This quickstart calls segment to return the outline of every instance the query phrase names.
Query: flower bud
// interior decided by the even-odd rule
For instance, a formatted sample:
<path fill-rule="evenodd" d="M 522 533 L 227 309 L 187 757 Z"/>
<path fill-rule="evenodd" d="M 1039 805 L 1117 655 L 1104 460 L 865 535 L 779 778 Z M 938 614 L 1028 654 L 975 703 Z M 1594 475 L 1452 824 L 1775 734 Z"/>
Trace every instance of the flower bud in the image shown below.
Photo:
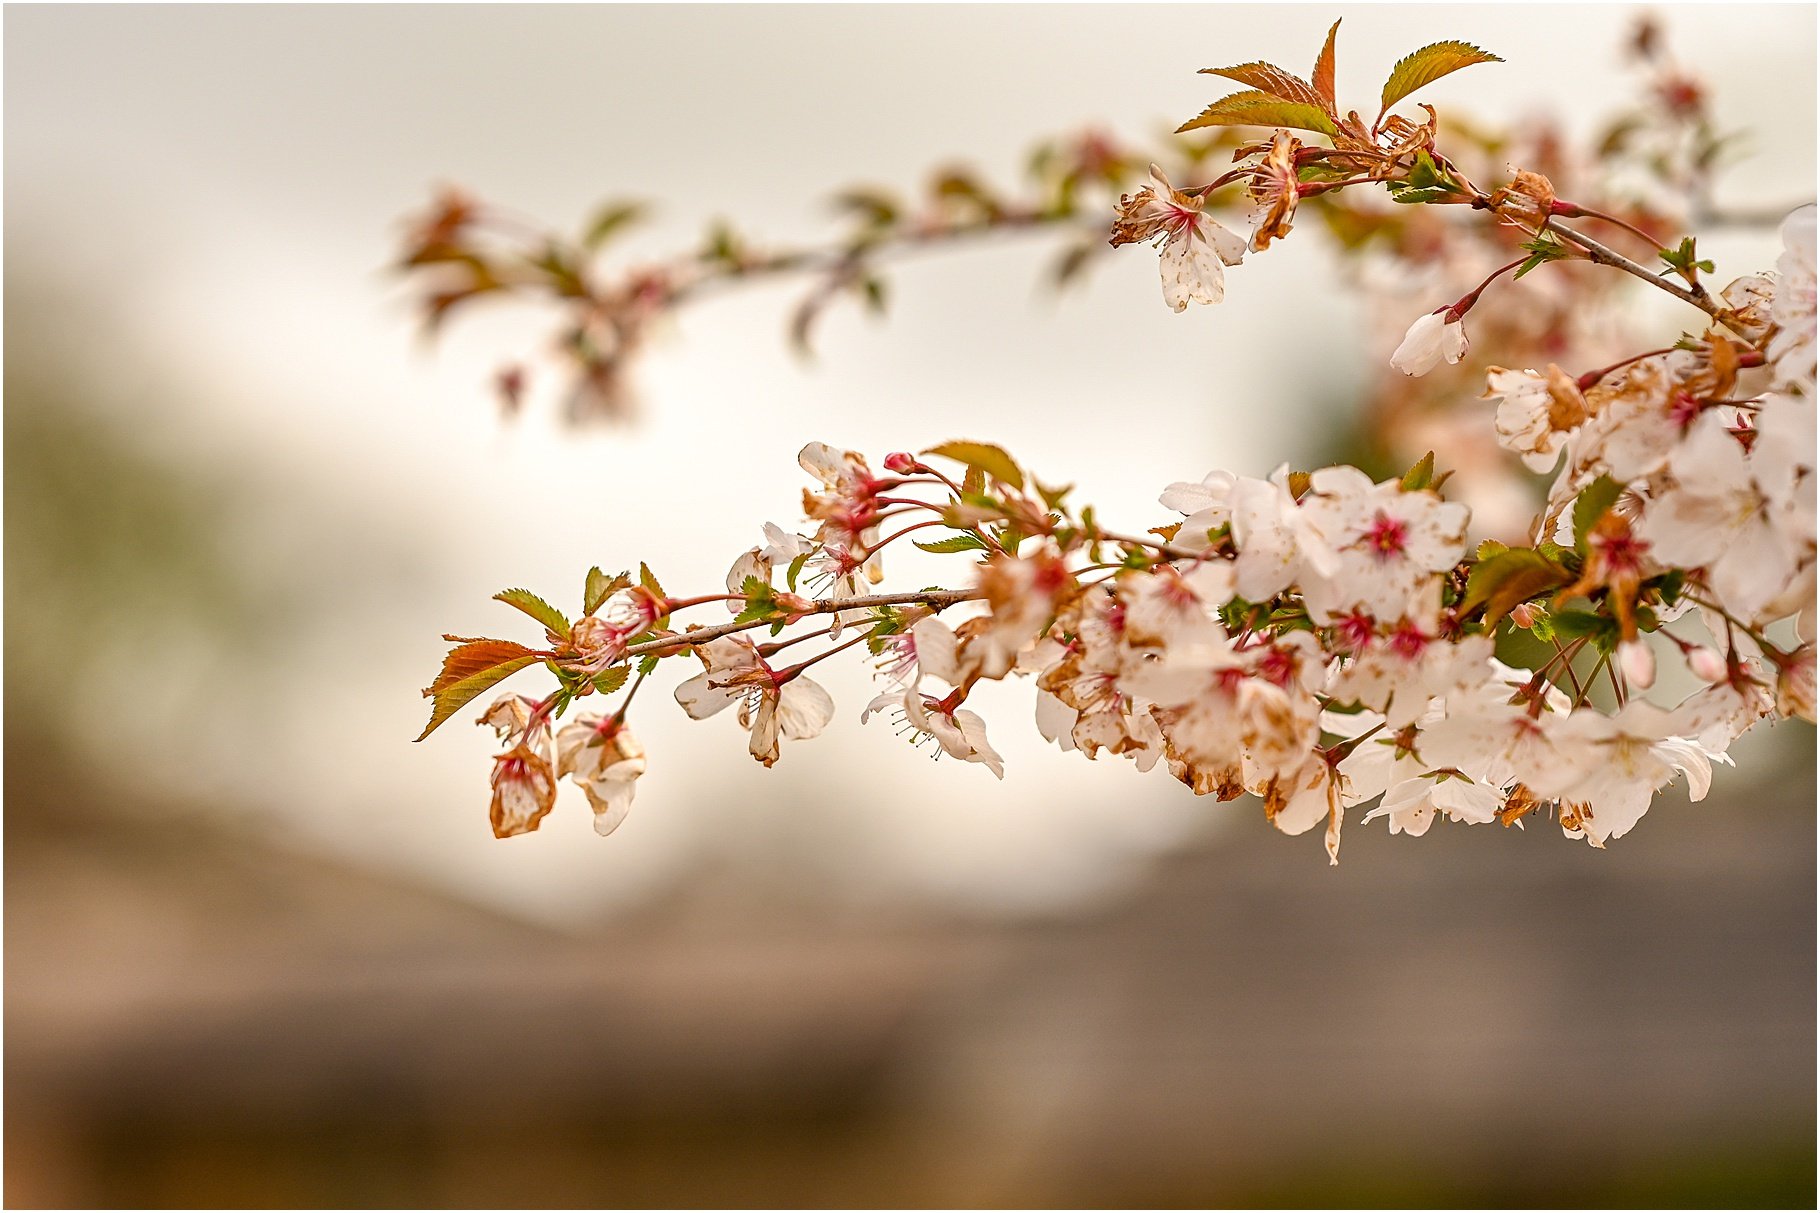
<path fill-rule="evenodd" d="M 1728 677 L 1728 667 L 1724 657 L 1715 650 L 1704 646 L 1697 646 L 1689 649 L 1685 655 L 1689 669 L 1698 677 L 1708 683 L 1716 684 L 1726 681 Z"/>
<path fill-rule="evenodd" d="M 915 458 L 910 453 L 900 451 L 888 454 L 884 461 L 884 468 L 898 475 L 906 475 L 918 470 L 921 466 Z"/>
<path fill-rule="evenodd" d="M 1634 639 L 1620 644 L 1616 653 L 1618 664 L 1631 688 L 1635 690 L 1646 690 L 1653 685 L 1655 674 L 1655 661 L 1653 653 L 1648 644 L 1640 639 Z"/>
<path fill-rule="evenodd" d="M 1436 311 L 1418 318 L 1410 327 L 1401 343 L 1390 359 L 1392 367 L 1411 377 L 1425 375 L 1443 362 L 1456 365 L 1465 354 L 1468 344 L 1463 325 L 1459 319 L 1449 319 L 1445 311 Z"/>
<path fill-rule="evenodd" d="M 777 591 L 774 596 L 773 600 L 777 607 L 786 613 L 790 623 L 813 612 L 815 604 L 812 600 L 788 591 Z"/>
<path fill-rule="evenodd" d="M 1510 618 L 1515 625 L 1526 630 L 1532 628 L 1540 617 L 1539 610 L 1532 603 L 1520 603 L 1510 611 Z"/>
<path fill-rule="evenodd" d="M 1785 717 L 1798 717 L 1810 722 L 1815 722 L 1815 649 L 1811 643 L 1800 646 L 1780 667 L 1777 682 L 1777 712 Z"/>

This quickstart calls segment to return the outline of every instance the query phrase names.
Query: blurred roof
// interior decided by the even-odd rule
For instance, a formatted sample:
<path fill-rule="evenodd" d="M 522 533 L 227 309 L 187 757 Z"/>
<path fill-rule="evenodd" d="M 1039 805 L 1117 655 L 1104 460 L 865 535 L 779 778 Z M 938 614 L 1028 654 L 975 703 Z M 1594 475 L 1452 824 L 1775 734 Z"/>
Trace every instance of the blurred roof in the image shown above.
<path fill-rule="evenodd" d="M 1812 1189 L 1814 1129 L 1814 826 L 1805 806 L 1769 794 L 1689 809 L 1669 803 L 1607 854 L 1534 830 L 1442 828 L 1417 841 L 1354 827 L 1341 868 L 1257 823 L 1230 843 L 1168 861 L 1142 894 L 1101 916 L 1006 928 L 931 918 L 864 919 L 780 904 L 733 870 L 587 936 L 565 936 L 179 812 L 154 825 L 67 802 L 57 815 L 25 812 L 7 837 L 8 1095 L 8 1203 L 159 1204 L 1203 1204 L 1413 1200 L 1596 1203 L 1599 1194 Z M 15 749 L 14 796 L 47 794 Z"/>

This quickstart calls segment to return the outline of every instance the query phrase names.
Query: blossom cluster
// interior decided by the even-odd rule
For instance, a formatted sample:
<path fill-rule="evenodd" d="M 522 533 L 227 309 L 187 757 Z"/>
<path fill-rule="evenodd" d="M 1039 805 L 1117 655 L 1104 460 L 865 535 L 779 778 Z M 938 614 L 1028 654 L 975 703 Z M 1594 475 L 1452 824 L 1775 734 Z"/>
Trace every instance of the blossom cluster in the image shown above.
<path fill-rule="evenodd" d="M 505 743 L 493 770 L 492 827 L 502 837 L 537 828 L 565 775 L 583 791 L 604 834 L 624 820 L 646 759 L 627 722 L 633 699 L 667 663 L 687 668 L 672 697 L 695 720 L 733 710 L 752 756 L 764 766 L 829 727 L 838 710 L 812 667 L 863 645 L 882 683 L 859 717 L 885 716 L 912 743 L 1005 777 L 985 719 L 966 704 L 982 681 L 1030 681 L 1033 724 L 1058 749 L 1164 771 L 1199 795 L 1259 797 L 1268 821 L 1291 835 L 1321 827 L 1333 862 L 1348 808 L 1416 836 L 1440 818 L 1474 825 L 1552 815 L 1566 834 L 1601 847 L 1632 829 L 1663 787 L 1684 776 L 1690 799 L 1702 799 L 1737 738 L 1762 721 L 1815 717 L 1815 212 L 1807 205 L 1785 219 L 1778 264 L 1711 293 L 1692 238 L 1663 242 L 1605 211 L 1564 199 L 1544 173 L 1515 168 L 1506 184 L 1483 190 L 1439 146 L 1439 126 L 1391 112 L 1417 86 L 1494 57 L 1464 43 L 1436 43 L 1396 65 L 1373 124 L 1334 102 L 1332 31 L 1308 81 L 1264 63 L 1214 70 L 1251 87 L 1212 105 L 1188 127 L 1276 126 L 1269 140 L 1238 146 L 1235 168 L 1201 188 L 1179 189 L 1162 168 L 1118 204 L 1111 244 L 1156 243 L 1165 302 L 1176 311 L 1225 298 L 1227 270 L 1291 234 L 1300 199 L 1370 186 L 1409 206 L 1458 206 L 1520 236 L 1520 257 L 1411 321 L 1388 365 L 1418 381 L 1465 356 L 1469 313 L 1532 271 L 1596 270 L 1648 282 L 1704 313 L 1705 326 L 1661 347 L 1590 369 L 1492 366 L 1482 398 L 1460 401 L 1514 465 L 1554 479 L 1523 543 L 1472 542 L 1472 516 L 1430 454 L 1401 476 L 1377 479 L 1347 464 L 1254 477 L 1219 471 L 1163 487 L 1158 503 L 1174 516 L 1143 533 L 1114 531 L 993 443 L 960 440 L 879 460 L 816 442 L 804 447 L 801 525 L 767 524 L 713 593 L 673 598 L 647 567 L 615 577 L 590 570 L 577 620 L 523 589 L 497 596 L 544 625 L 544 645 L 459 637 L 433 685 L 431 730 L 508 676 L 540 664 L 558 684 L 544 697 L 502 694 L 480 717 Z M 951 589 L 884 589 L 889 550 L 903 542 L 968 564 Z M 1564 220 L 1611 224 L 1650 242 L 1667 269 L 1658 274 Z M 1700 688 L 1673 705 L 1650 701 L 1660 659 L 1681 661 Z M 1218 222 L 1206 201 L 1226 185 L 1241 188 L 1254 213 L 1247 233 Z M 586 711 L 594 697 L 620 697 L 612 711 Z"/>

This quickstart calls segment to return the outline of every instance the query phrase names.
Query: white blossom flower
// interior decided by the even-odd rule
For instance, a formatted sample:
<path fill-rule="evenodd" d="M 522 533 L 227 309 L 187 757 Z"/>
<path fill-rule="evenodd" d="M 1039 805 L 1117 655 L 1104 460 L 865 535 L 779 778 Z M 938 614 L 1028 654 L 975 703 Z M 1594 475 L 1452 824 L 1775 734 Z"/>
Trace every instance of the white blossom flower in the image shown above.
<path fill-rule="evenodd" d="M 1048 690 L 1037 689 L 1035 703 L 1035 720 L 1040 735 L 1047 741 L 1056 745 L 1065 753 L 1077 749 L 1072 734 L 1081 713 Z"/>
<path fill-rule="evenodd" d="M 954 757 L 986 766 L 999 780 L 1004 778 L 1004 762 L 987 740 L 985 722 L 978 714 L 966 709 L 945 709 L 939 702 L 920 695 L 911 695 L 906 698 L 906 717 L 913 726 L 934 736 L 945 752 Z"/>
<path fill-rule="evenodd" d="M 1367 813 L 1361 821 L 1368 823 L 1381 817 L 1387 818 L 1390 834 L 1424 835 L 1437 816 L 1470 824 L 1485 824 L 1493 821 L 1505 798 L 1498 788 L 1456 772 L 1443 770 L 1419 774 L 1394 780 L 1378 806 Z"/>
<path fill-rule="evenodd" d="M 496 756 L 491 781 L 493 792 L 490 808 L 491 825 L 495 836 L 501 838 L 534 831 L 543 817 L 553 809 L 555 794 L 555 777 L 547 757 L 547 736 L 536 746 L 523 741 L 506 753 Z"/>
<path fill-rule="evenodd" d="M 1203 643 L 1189 650 L 1168 652 L 1154 667 L 1133 673 L 1127 680 L 1155 704 L 1150 711 L 1162 729 L 1171 773 L 1199 795 L 1215 794 L 1223 801 L 1238 796 L 1249 784 L 1260 786 L 1297 768 L 1319 738 L 1319 708 L 1313 696 L 1297 685 L 1286 686 L 1246 672 L 1247 661 L 1220 644 Z"/>
<path fill-rule="evenodd" d="M 1406 492 L 1395 479 L 1376 484 L 1356 468 L 1339 466 L 1317 470 L 1299 507 L 1335 554 L 1335 572 L 1327 578 L 1305 580 L 1303 588 L 1311 614 L 1322 623 L 1358 608 L 1379 619 L 1395 620 L 1407 614 L 1425 614 L 1439 589 L 1438 574 L 1451 568 L 1464 553 L 1470 512 L 1460 503 L 1444 502 L 1434 492 Z"/>
<path fill-rule="evenodd" d="M 1164 507 L 1182 513 L 1185 517 L 1178 534 L 1181 544 L 1197 547 L 1205 542 L 1207 533 L 1231 522 L 1231 498 L 1237 478 L 1227 472 L 1216 470 L 1207 474 L 1200 483 L 1176 482 L 1168 486 L 1158 500 Z"/>
<path fill-rule="evenodd" d="M 876 712 L 894 710 L 914 745 L 930 739 L 939 747 L 939 752 L 965 761 L 984 765 L 1000 779 L 1004 778 L 1003 760 L 987 741 L 985 721 L 976 713 L 924 695 L 913 688 L 900 691 L 885 692 L 874 698 L 862 712 L 862 723 Z"/>
<path fill-rule="evenodd" d="M 1190 517 L 1211 511 L 1217 511 L 1212 516 L 1218 520 L 1208 522 L 1208 530 L 1218 526 L 1230 516 L 1229 500 L 1237 478 L 1229 472 L 1215 470 L 1210 472 L 1199 482 L 1172 482 L 1159 497 L 1159 503 L 1166 508 Z"/>
<path fill-rule="evenodd" d="M 1676 734 L 1693 739 L 1712 754 L 1724 753 L 1734 741 L 1759 721 L 1776 715 L 1776 701 L 1770 690 L 1768 676 L 1762 664 L 1753 658 L 1744 658 L 1718 679 L 1696 691 L 1673 710 L 1673 729 Z"/>
<path fill-rule="evenodd" d="M 646 770 L 645 751 L 633 734 L 614 718 L 582 713 L 556 734 L 557 776 L 569 776 L 585 793 L 594 812 L 594 830 L 603 837 L 611 834 L 625 820 L 633 800 L 637 780 Z"/>
<path fill-rule="evenodd" d="M 1325 579 L 1338 573 L 1338 559 L 1317 521 L 1302 509 L 1288 486 L 1288 467 L 1284 464 L 1267 480 L 1238 478 L 1231 493 L 1232 538 L 1238 554 L 1233 564 L 1236 593 L 1248 601 L 1265 601 L 1299 579 Z"/>
<path fill-rule="evenodd" d="M 1816 207 L 1811 203 L 1794 211 L 1784 220 L 1781 231 L 1785 249 L 1777 263 L 1777 280 L 1772 315 L 1778 329 L 1767 349 L 1776 384 L 1797 390 L 1810 399 L 1815 395 L 1816 359 Z"/>
<path fill-rule="evenodd" d="M 1816 718 L 1815 695 L 1816 680 L 1815 645 L 1811 642 L 1799 646 L 1786 662 L 1779 666 L 1776 691 L 1776 711 L 1783 717 L 1798 717 L 1814 724 Z"/>
<path fill-rule="evenodd" d="M 824 688 L 800 674 L 782 683 L 745 636 L 729 636 L 710 641 L 695 651 L 707 669 L 675 688 L 675 699 L 693 719 L 707 719 L 737 702 L 741 726 L 751 731 L 750 751 L 767 768 L 779 759 L 779 739 L 800 740 L 818 736 L 833 717 L 833 703 Z"/>
<path fill-rule="evenodd" d="M 1261 791 L 1267 817 L 1282 833 L 1296 835 L 1306 832 L 1324 819 L 1328 823 L 1324 842 L 1332 865 L 1337 865 L 1340 838 L 1346 804 L 1344 776 L 1321 755 L 1311 754 L 1301 766 L 1289 775 L 1272 779 Z"/>
<path fill-rule="evenodd" d="M 1516 782 L 1529 783 L 1565 766 L 1567 759 L 1556 742 L 1556 733 L 1570 706 L 1565 695 L 1551 687 L 1543 693 L 1542 709 L 1532 713 L 1527 703 L 1515 702 L 1514 690 L 1528 679 L 1515 682 L 1496 676 L 1466 691 L 1448 696 L 1445 713 L 1423 727 L 1419 746 L 1424 760 L 1436 768 L 1454 768 L 1499 788 Z M 1501 663 L 1492 662 L 1494 676 Z"/>
<path fill-rule="evenodd" d="M 799 557 L 808 554 L 812 549 L 812 541 L 767 521 L 763 527 L 767 545 L 760 552 L 761 557 L 773 566 L 789 564 Z"/>
<path fill-rule="evenodd" d="M 498 696 L 483 714 L 476 720 L 477 724 L 494 728 L 499 740 L 504 741 L 517 738 L 525 732 L 532 718 L 535 702 L 523 696 L 509 692 Z"/>
<path fill-rule="evenodd" d="M 1013 668 L 1022 652 L 1041 640 L 1074 579 L 1060 558 L 1051 551 L 1046 550 L 1024 557 L 995 556 L 978 568 L 977 583 L 991 612 L 979 636 L 978 661 L 984 678 L 999 678 Z"/>
<path fill-rule="evenodd" d="M 1717 411 L 1705 413 L 1671 454 L 1668 470 L 1673 484 L 1650 502 L 1636 532 L 1651 545 L 1655 557 L 1668 565 L 1687 568 L 1705 567 L 1712 589 L 1735 614 L 1755 619 L 1795 574 L 1799 554 L 1772 513 L 1769 498 L 1754 477 L 1742 444 L 1727 428 Z"/>
<path fill-rule="evenodd" d="M 1590 709 L 1572 712 L 1555 730 L 1558 748 L 1565 762 L 1552 770 L 1538 771 L 1527 783 L 1537 793 L 1563 801 L 1563 829 L 1572 837 L 1584 836 L 1599 847 L 1627 833 L 1647 811 L 1655 793 L 1680 773 L 1687 774 L 1690 800 L 1701 801 L 1710 789 L 1712 760 L 1731 761 L 1704 748 L 1697 741 L 1672 733 L 1677 721 L 1670 713 L 1642 699 L 1632 699 L 1612 717 Z"/>
<path fill-rule="evenodd" d="M 1460 362 L 1469 346 L 1462 321 L 1457 318 L 1448 319 L 1444 309 L 1420 316 L 1410 327 L 1401 343 L 1391 356 L 1390 362 L 1393 368 L 1411 377 L 1425 375 L 1444 362 L 1451 365 Z"/>
<path fill-rule="evenodd" d="M 1473 686 L 1483 679 L 1486 662 L 1491 658 L 1492 642 L 1488 635 L 1467 636 L 1453 642 L 1441 640 L 1418 622 L 1405 618 L 1339 669 L 1329 684 L 1328 692 L 1338 703 L 1356 702 L 1386 715 L 1389 727 L 1396 730 L 1415 722 L 1428 708 L 1430 700 Z"/>
<path fill-rule="evenodd" d="M 974 659 L 971 645 L 964 644 L 959 636 L 941 619 L 930 616 L 917 621 L 910 630 L 911 644 L 915 659 L 915 678 L 910 686 L 926 675 L 937 679 L 957 689 L 970 685 L 979 675 L 980 664 Z"/>
<path fill-rule="evenodd" d="M 1816 500 L 1814 481 L 1816 462 L 1816 407 L 1812 402 L 1780 393 L 1763 397 L 1753 419 L 1754 435 L 1749 454 L 1751 477 L 1763 493 L 1769 512 L 1796 551 L 1811 562 L 1815 540 Z"/>
<path fill-rule="evenodd" d="M 1177 313 L 1185 310 L 1189 302 L 1217 304 L 1224 298 L 1224 266 L 1240 264 L 1247 247 L 1247 239 L 1228 230 L 1203 212 L 1205 198 L 1176 191 L 1160 168 L 1152 164 L 1150 183 L 1134 194 L 1121 197 L 1111 243 L 1115 246 L 1161 237 L 1163 246 L 1160 263 L 1164 301 Z"/>
<path fill-rule="evenodd" d="M 1576 452 L 1578 462 L 1607 470 L 1614 479 L 1626 483 L 1661 470 L 1700 413 L 1697 402 L 1684 386 L 1699 370 L 1698 361 L 1690 351 L 1678 350 L 1638 361 L 1588 392 L 1588 406 L 1594 414 L 1583 430 Z"/>
<path fill-rule="evenodd" d="M 1494 424 L 1499 446 L 1519 454 L 1525 466 L 1536 472 L 1549 472 L 1559 461 L 1561 451 L 1587 416 L 1585 402 L 1573 381 L 1553 365 L 1546 376 L 1530 371 L 1516 371 L 1498 367 L 1488 368 L 1486 399 L 1498 401 Z"/>

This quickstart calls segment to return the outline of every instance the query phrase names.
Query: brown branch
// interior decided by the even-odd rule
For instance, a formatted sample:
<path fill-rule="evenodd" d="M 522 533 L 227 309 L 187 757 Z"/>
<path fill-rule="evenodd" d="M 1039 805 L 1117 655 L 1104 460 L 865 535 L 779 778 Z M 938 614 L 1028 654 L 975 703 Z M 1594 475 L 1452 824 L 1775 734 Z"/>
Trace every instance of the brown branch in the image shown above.
<path fill-rule="evenodd" d="M 927 590 L 922 591 L 862 596 L 852 598 L 816 600 L 802 617 L 882 606 L 918 604 L 941 610 L 960 602 L 982 598 L 983 592 L 975 590 Z M 694 647 L 731 634 L 771 625 L 775 619 L 742 622 L 736 621 L 674 634 L 630 646 L 624 651 L 627 657 L 681 647 Z"/>

